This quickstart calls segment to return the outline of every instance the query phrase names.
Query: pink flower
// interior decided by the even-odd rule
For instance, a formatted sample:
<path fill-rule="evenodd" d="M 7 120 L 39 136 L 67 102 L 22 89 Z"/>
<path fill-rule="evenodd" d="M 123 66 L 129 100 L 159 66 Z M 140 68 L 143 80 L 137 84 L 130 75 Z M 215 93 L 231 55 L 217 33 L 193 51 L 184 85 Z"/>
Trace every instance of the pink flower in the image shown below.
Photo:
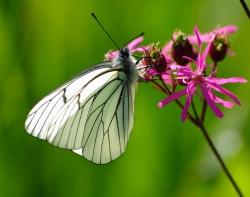
<path fill-rule="evenodd" d="M 204 71 L 208 65 L 207 65 L 206 61 L 210 48 L 212 42 L 216 34 L 209 34 L 210 39 L 204 51 L 202 53 L 201 48 L 202 40 L 199 32 L 197 27 L 194 30 L 200 51 L 199 52 L 196 60 L 192 60 L 196 67 L 194 71 L 192 68 L 188 66 L 185 67 L 176 65 L 175 67 L 176 71 L 176 79 L 181 80 L 186 86 L 184 89 L 174 93 L 169 96 L 158 103 L 158 106 L 161 108 L 172 101 L 178 99 L 183 96 L 186 96 L 186 101 L 182 112 L 181 119 L 184 121 L 187 117 L 187 113 L 191 103 L 194 95 L 198 87 L 200 88 L 201 92 L 207 103 L 209 107 L 210 107 L 217 117 L 223 117 L 223 112 L 217 107 L 216 103 L 221 105 L 227 108 L 231 108 L 234 104 L 230 101 L 226 101 L 216 96 L 213 92 L 218 92 L 225 95 L 229 97 L 236 103 L 240 105 L 239 99 L 232 93 L 228 90 L 222 87 L 221 85 L 229 83 L 245 83 L 248 81 L 245 79 L 240 77 L 226 78 L 218 78 L 211 76 L 205 76 Z"/>
<path fill-rule="evenodd" d="M 233 33 L 237 31 L 237 26 L 231 25 L 227 25 L 229 26 L 226 26 L 214 29 L 213 31 L 200 35 L 200 39 L 202 43 L 208 43 L 211 39 L 211 38 L 215 33 L 215 35 L 224 36 L 228 36 Z M 188 37 L 189 41 L 193 44 L 198 44 L 197 41 L 196 35 L 191 35 L 189 36 Z"/>
<path fill-rule="evenodd" d="M 208 43 L 211 39 L 211 38 L 214 34 L 222 36 L 228 36 L 236 31 L 237 31 L 237 27 L 233 25 L 227 25 L 229 26 L 219 27 L 221 28 L 216 28 L 210 32 L 203 34 L 199 35 L 199 38 L 202 43 Z M 175 41 L 177 35 L 175 32 L 173 35 L 173 40 L 172 40 L 167 43 L 163 48 L 162 51 L 163 54 L 170 54 L 172 48 L 173 42 L 174 39 Z M 193 35 L 188 35 L 187 37 L 188 41 L 192 44 L 198 44 L 197 36 L 195 34 Z"/>
<path fill-rule="evenodd" d="M 131 53 L 138 52 L 144 52 L 146 48 L 147 49 L 148 47 L 147 46 L 143 47 L 137 47 L 143 40 L 143 36 L 141 36 L 137 38 L 130 42 L 127 46 L 127 47 L 130 51 Z M 106 53 L 105 56 L 105 61 L 111 61 L 118 56 L 118 51 L 110 51 Z"/>

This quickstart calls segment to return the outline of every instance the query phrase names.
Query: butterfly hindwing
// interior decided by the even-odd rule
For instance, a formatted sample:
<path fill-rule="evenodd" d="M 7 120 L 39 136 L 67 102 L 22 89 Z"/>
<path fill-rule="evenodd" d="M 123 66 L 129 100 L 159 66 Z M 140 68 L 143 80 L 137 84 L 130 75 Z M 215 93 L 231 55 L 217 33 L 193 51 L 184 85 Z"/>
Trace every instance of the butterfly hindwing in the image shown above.
<path fill-rule="evenodd" d="M 121 82 L 123 83 L 113 89 L 115 90 L 107 101 L 92 113 L 88 116 L 89 120 L 86 124 L 85 130 L 88 135 L 83 138 L 83 143 L 81 148 L 73 151 L 86 157 L 87 159 L 99 164 L 107 163 L 115 159 L 124 153 L 133 124 L 134 120 L 133 112 L 134 98 L 130 93 L 132 91 L 134 92 L 135 87 L 131 87 L 125 82 Z"/>

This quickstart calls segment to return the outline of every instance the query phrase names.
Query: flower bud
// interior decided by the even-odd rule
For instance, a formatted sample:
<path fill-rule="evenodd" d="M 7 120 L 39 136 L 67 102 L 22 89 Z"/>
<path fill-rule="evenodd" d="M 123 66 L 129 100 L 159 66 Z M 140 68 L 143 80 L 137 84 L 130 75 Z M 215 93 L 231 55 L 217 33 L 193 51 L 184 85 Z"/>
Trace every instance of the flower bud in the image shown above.
<path fill-rule="evenodd" d="M 211 57 L 212 60 L 217 63 L 217 62 L 222 61 L 225 57 L 227 53 L 229 46 L 227 39 L 227 37 L 223 36 L 219 36 L 217 35 L 214 39 L 211 45 L 211 47 L 209 53 Z"/>
<path fill-rule="evenodd" d="M 167 63 L 166 59 L 164 55 L 160 53 L 155 60 L 153 67 L 160 73 L 164 72 L 165 71 L 167 67 Z"/>
<path fill-rule="evenodd" d="M 187 37 L 183 32 L 179 31 L 174 33 L 174 38 L 171 53 L 172 57 L 175 61 L 178 64 L 184 66 L 189 63 L 190 60 L 186 59 L 188 58 L 182 57 L 184 56 L 188 57 L 192 59 L 196 59 L 196 53 L 195 53 L 192 45 L 189 41 Z"/>
<path fill-rule="evenodd" d="M 167 61 L 165 57 L 161 52 L 161 51 L 157 46 L 157 44 L 152 44 L 150 47 L 149 51 L 146 51 L 145 54 L 144 59 L 143 57 L 142 63 L 145 65 L 152 66 L 156 71 L 160 73 L 164 72 L 167 68 Z"/>
<path fill-rule="evenodd" d="M 149 52 L 147 51 L 144 52 L 144 57 L 142 59 L 142 64 L 146 66 L 152 65 L 152 57 L 151 57 Z"/>

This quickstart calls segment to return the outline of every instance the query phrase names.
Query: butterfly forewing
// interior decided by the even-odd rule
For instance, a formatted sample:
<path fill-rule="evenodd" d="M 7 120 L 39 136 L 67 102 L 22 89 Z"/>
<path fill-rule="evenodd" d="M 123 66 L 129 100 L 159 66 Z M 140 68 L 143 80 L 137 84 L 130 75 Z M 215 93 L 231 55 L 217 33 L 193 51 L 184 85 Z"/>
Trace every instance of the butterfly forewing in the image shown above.
<path fill-rule="evenodd" d="M 127 143 L 133 125 L 134 117 L 134 98 L 135 86 L 128 82 L 128 76 L 121 70 L 114 69 L 111 62 L 107 62 L 99 65 L 79 75 L 72 80 L 66 83 L 41 100 L 30 112 L 27 117 L 25 124 L 27 132 L 36 137 L 47 140 L 51 143 L 59 147 L 72 150 L 77 153 L 94 162 L 102 164 L 110 162 L 122 154 L 125 150 Z"/>
<path fill-rule="evenodd" d="M 58 113 L 68 102 L 72 96 L 73 88 L 75 94 L 73 95 L 77 95 L 77 91 L 80 91 L 89 80 L 99 73 L 101 73 L 111 68 L 111 63 L 102 65 L 96 67 L 96 70 L 91 69 L 91 72 L 88 71 L 76 77 L 72 80 L 66 83 L 54 91 L 44 98 L 36 105 L 33 108 L 28 115 L 25 123 L 25 127 L 28 133 L 33 135 L 42 139 L 46 139 L 47 135 L 48 128 L 52 120 Z M 81 83 L 79 86 L 79 81 Z"/>

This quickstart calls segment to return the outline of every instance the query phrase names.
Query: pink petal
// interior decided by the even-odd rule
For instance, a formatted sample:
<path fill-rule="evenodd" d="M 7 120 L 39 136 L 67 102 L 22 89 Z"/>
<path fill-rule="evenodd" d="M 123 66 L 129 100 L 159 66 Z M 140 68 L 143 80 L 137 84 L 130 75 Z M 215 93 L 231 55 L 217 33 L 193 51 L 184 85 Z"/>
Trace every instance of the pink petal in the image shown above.
<path fill-rule="evenodd" d="M 144 36 L 141 36 L 137 38 L 130 42 L 127 46 L 131 51 L 133 49 L 142 42 L 144 38 L 142 37 Z"/>
<path fill-rule="evenodd" d="M 141 36 L 130 42 L 127 46 L 131 52 L 131 53 L 138 52 L 144 52 L 150 48 L 149 46 L 144 46 L 136 48 L 135 47 L 141 43 L 143 39 L 143 36 Z M 105 61 L 111 61 L 117 57 L 118 55 L 118 51 L 109 51 L 109 52 L 105 54 Z"/>
<path fill-rule="evenodd" d="M 194 93 L 196 89 L 195 85 L 192 83 L 188 86 L 187 90 L 188 88 L 188 94 L 185 104 L 184 108 L 183 108 L 181 117 L 182 121 L 186 121 L 184 120 L 188 117 L 187 116 L 188 109 L 192 101 L 192 98 Z"/>
<path fill-rule="evenodd" d="M 192 62 L 196 61 L 195 60 L 187 56 L 182 56 L 183 58 L 188 60 Z"/>
<path fill-rule="evenodd" d="M 227 26 L 226 26 L 214 29 L 213 31 L 200 35 L 200 38 L 201 42 L 206 43 L 208 43 L 210 40 L 212 35 L 217 34 L 222 35 L 220 34 L 225 35 L 226 35 L 226 36 L 231 34 L 235 32 L 236 30 L 237 32 L 237 27 L 233 25 L 229 25 Z M 188 36 L 188 40 L 189 40 L 191 44 L 198 44 L 196 35 L 190 35 Z"/>
<path fill-rule="evenodd" d="M 144 52 L 150 49 L 150 46 L 142 46 L 137 48 L 131 49 L 131 53 L 138 52 Z"/>
<path fill-rule="evenodd" d="M 202 70 L 201 69 L 201 64 L 203 63 L 202 60 L 201 53 L 202 47 L 202 43 L 200 38 L 200 34 L 199 30 L 197 26 L 196 25 L 194 29 L 194 33 L 195 33 L 199 48 L 199 52 L 197 58 L 197 64 L 196 62 L 198 71 Z"/>
<path fill-rule="evenodd" d="M 215 100 L 213 101 L 221 105 L 226 108 L 231 108 L 235 105 L 231 102 L 229 101 L 226 101 L 218 97 L 211 93 L 213 92 L 209 91 L 208 92 L 209 94 L 212 99 L 213 100 Z"/>
<path fill-rule="evenodd" d="M 189 68 L 189 64 L 185 66 L 181 66 L 173 64 L 170 64 L 169 66 L 171 70 L 174 74 L 179 75 L 180 73 L 180 75 L 185 73 L 188 74 L 194 73 L 190 67 Z"/>
<path fill-rule="evenodd" d="M 226 101 L 218 97 L 215 97 L 215 102 L 222 105 L 223 107 L 227 108 L 231 108 L 235 105 L 231 102 L 229 101 Z"/>
<path fill-rule="evenodd" d="M 244 78 L 240 77 L 224 78 L 214 78 L 210 77 L 212 78 L 207 78 L 206 80 L 220 85 L 230 83 L 245 83 L 248 81 Z"/>
<path fill-rule="evenodd" d="M 233 100 L 239 105 L 240 105 L 240 102 L 236 95 L 233 94 L 233 93 L 217 84 L 210 82 L 206 84 L 208 85 L 208 86 L 219 92 L 228 96 Z"/>
<path fill-rule="evenodd" d="M 209 43 L 211 39 L 211 37 L 216 33 L 212 32 L 211 32 L 204 34 L 200 35 L 200 39 L 202 43 Z M 191 44 L 198 44 L 197 37 L 196 35 L 190 35 L 189 34 L 188 39 Z"/>
<path fill-rule="evenodd" d="M 155 70 L 156 69 L 151 68 L 145 71 L 150 75 L 159 75 L 160 73 Z"/>
<path fill-rule="evenodd" d="M 233 33 L 237 31 L 238 27 L 237 29 L 237 26 L 231 25 L 227 25 L 229 26 L 219 27 L 221 28 L 216 28 L 213 32 L 217 34 L 221 34 L 228 35 Z"/>
<path fill-rule="evenodd" d="M 172 85 L 172 77 L 168 74 L 163 73 L 162 76 L 162 80 L 163 78 L 164 83 L 171 85 Z"/>
<path fill-rule="evenodd" d="M 118 56 L 118 51 L 110 51 L 108 52 L 104 55 L 105 59 L 105 61 L 112 61 L 114 59 Z"/>
<path fill-rule="evenodd" d="M 177 64 L 169 64 L 169 67 L 173 70 L 187 70 L 185 69 L 192 70 L 188 67 L 186 66 L 181 66 Z"/>
<path fill-rule="evenodd" d="M 198 44 L 197 37 L 196 35 L 188 35 L 187 37 L 190 43 L 193 44 Z M 200 36 L 202 37 L 200 37 L 202 42 L 204 42 L 203 39 L 203 35 Z"/>
<path fill-rule="evenodd" d="M 212 43 L 215 37 L 215 35 L 213 35 L 210 40 L 210 41 L 207 45 L 202 55 L 201 56 L 199 64 L 199 71 L 202 72 L 203 72 L 204 68 L 205 70 L 206 64 L 206 59 L 210 49 Z"/>
<path fill-rule="evenodd" d="M 162 51 L 161 54 L 165 57 L 167 64 L 171 64 L 172 60 L 172 58 L 171 54 L 164 54 Z"/>
<path fill-rule="evenodd" d="M 222 112 L 215 104 L 214 100 L 211 98 L 209 93 L 206 87 L 203 86 L 205 85 L 200 84 L 200 88 L 202 93 L 203 94 L 205 99 L 207 103 L 214 112 L 216 116 L 221 118 L 222 116 L 223 118 L 223 114 Z"/>
<path fill-rule="evenodd" d="M 194 32 L 196 36 L 196 38 L 198 42 L 199 47 L 201 47 L 201 43 L 202 43 L 200 38 L 200 34 L 201 35 L 199 31 L 198 26 L 195 26 L 194 31 Z"/>
<path fill-rule="evenodd" d="M 161 52 L 165 55 L 166 54 L 168 54 L 171 50 L 173 43 L 172 39 L 171 41 L 170 41 L 163 47 Z"/>
<path fill-rule="evenodd" d="M 194 72 L 193 71 L 185 70 L 181 70 L 176 72 L 178 73 L 175 75 L 187 78 L 193 77 L 192 76 Z"/>
<path fill-rule="evenodd" d="M 172 101 L 177 99 L 186 94 L 187 94 L 187 88 L 186 88 L 182 90 L 174 93 L 170 95 L 158 103 L 158 107 L 160 108 L 164 107 L 164 106 Z"/>

